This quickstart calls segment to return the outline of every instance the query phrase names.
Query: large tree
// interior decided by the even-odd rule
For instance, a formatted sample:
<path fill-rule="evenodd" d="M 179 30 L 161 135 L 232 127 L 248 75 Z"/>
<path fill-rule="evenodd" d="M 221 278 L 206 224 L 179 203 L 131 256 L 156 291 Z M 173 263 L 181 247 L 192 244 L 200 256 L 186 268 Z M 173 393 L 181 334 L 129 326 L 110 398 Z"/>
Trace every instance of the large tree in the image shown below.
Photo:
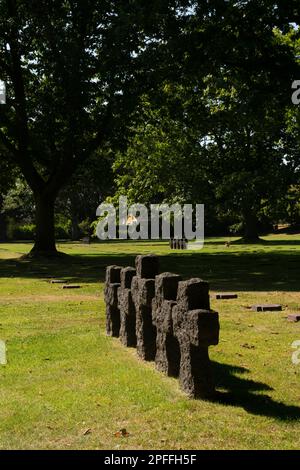
<path fill-rule="evenodd" d="M 141 95 L 147 93 L 151 95 L 163 81 L 179 83 L 194 95 L 201 94 L 205 86 L 204 78 L 223 71 L 238 71 L 240 76 L 260 77 L 273 75 L 277 85 L 285 83 L 288 90 L 293 73 L 291 61 L 283 46 L 275 49 L 273 41 L 273 27 L 284 31 L 297 17 L 297 2 L 258 0 L 238 2 L 234 0 L 156 0 L 149 2 L 142 0 L 131 0 L 116 2 L 101 0 L 0 0 L 0 76 L 7 84 L 7 104 L 0 107 L 0 141 L 4 149 L 1 155 L 17 164 L 34 194 L 37 230 L 33 253 L 55 253 L 54 224 L 54 204 L 58 194 L 80 165 L 88 164 L 88 160 L 97 149 L 119 148 L 123 146 L 130 117 Z M 207 117 L 204 109 L 202 121 Z"/>
<path fill-rule="evenodd" d="M 206 203 L 209 215 L 219 206 L 221 213 L 230 215 L 242 222 L 245 240 L 253 241 L 258 239 L 258 219 L 267 206 L 273 206 L 284 196 L 290 182 L 293 170 L 298 163 L 298 151 L 290 145 L 288 116 L 292 107 L 291 96 L 291 84 L 300 72 L 295 46 L 300 31 L 291 24 L 296 18 L 297 10 L 293 1 L 286 7 L 282 2 L 254 1 L 241 2 L 227 1 L 199 3 L 188 26 L 188 33 L 180 45 L 185 60 L 177 61 L 181 74 L 181 82 L 176 76 L 177 86 L 170 83 L 161 88 L 172 117 L 154 113 L 147 127 L 139 126 L 126 153 L 118 159 L 116 167 L 118 171 L 117 184 L 122 191 L 127 189 L 129 195 L 140 193 L 147 197 L 174 198 Z M 205 44 L 204 54 L 199 53 Z"/>
<path fill-rule="evenodd" d="M 165 51 L 169 40 L 178 36 L 180 29 L 189 16 L 187 8 L 191 2 L 182 0 L 157 0 L 150 2 L 135 0 L 120 2 L 92 0 L 0 0 L 0 76 L 7 84 L 7 104 L 0 107 L 0 141 L 5 148 L 4 157 L 13 161 L 18 165 L 34 194 L 36 213 L 36 239 L 32 253 L 55 253 L 54 222 L 54 204 L 59 192 L 79 166 L 86 162 L 96 149 L 121 145 L 129 117 L 141 93 L 154 88 L 157 82 L 168 69 Z"/>

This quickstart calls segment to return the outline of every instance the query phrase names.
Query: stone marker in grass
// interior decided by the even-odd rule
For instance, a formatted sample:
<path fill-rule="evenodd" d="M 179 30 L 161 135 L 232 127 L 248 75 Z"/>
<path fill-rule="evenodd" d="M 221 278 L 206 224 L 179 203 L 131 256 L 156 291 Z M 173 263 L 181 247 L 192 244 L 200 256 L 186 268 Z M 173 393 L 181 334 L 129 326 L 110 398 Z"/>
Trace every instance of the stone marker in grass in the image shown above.
<path fill-rule="evenodd" d="M 119 337 L 120 327 L 120 313 L 118 305 L 118 289 L 121 284 L 120 274 L 121 276 L 121 267 L 113 265 L 106 268 L 106 278 L 105 282 L 104 295 L 106 306 L 106 333 L 110 336 Z"/>
<path fill-rule="evenodd" d="M 287 318 L 289 322 L 299 322 L 300 320 L 300 314 L 289 314 Z"/>
<path fill-rule="evenodd" d="M 61 288 L 66 289 L 78 289 L 82 287 L 80 285 L 76 285 L 68 284 L 66 285 L 65 285 Z"/>
<path fill-rule="evenodd" d="M 215 293 L 213 297 L 217 300 L 222 300 L 237 299 L 238 297 L 238 295 L 234 293 Z"/>
<path fill-rule="evenodd" d="M 135 261 L 137 275 L 132 278 L 131 290 L 136 312 L 136 325 L 137 347 L 137 352 L 140 357 L 145 360 L 150 361 L 155 359 L 156 349 L 156 329 L 152 322 L 152 300 L 155 294 L 155 277 L 158 273 L 159 267 L 158 257 L 153 255 L 138 255 Z"/>
<path fill-rule="evenodd" d="M 118 305 L 120 313 L 120 339 L 123 345 L 127 347 L 136 347 L 136 317 L 135 306 L 132 298 L 131 287 L 132 280 L 136 273 L 136 269 L 129 267 L 125 267 L 127 268 L 122 268 L 120 276 L 121 285 L 118 289 Z"/>
<path fill-rule="evenodd" d="M 219 324 L 218 313 L 210 310 L 209 299 L 209 290 L 208 283 L 197 278 L 186 281 L 181 281 L 178 286 L 177 301 L 177 305 L 172 308 L 172 316 L 174 333 L 179 342 L 181 359 L 180 360 L 180 368 L 179 379 L 181 388 L 190 396 L 196 398 L 208 398 L 214 395 L 215 389 L 211 364 L 208 353 L 208 346 L 218 344 L 219 338 Z"/>
<path fill-rule="evenodd" d="M 157 331 L 156 342 L 156 351 L 155 362 L 157 369 L 165 373 L 169 376 L 177 377 L 179 373 L 180 359 L 180 350 L 178 341 L 173 332 L 172 310 L 176 303 L 178 284 L 181 279 L 179 275 L 167 272 L 156 276 L 155 281 L 155 297 L 152 302 L 152 319 Z"/>
<path fill-rule="evenodd" d="M 251 308 L 251 310 L 257 312 L 278 311 L 282 311 L 282 305 L 276 304 L 259 304 L 257 305 L 253 305 Z"/>

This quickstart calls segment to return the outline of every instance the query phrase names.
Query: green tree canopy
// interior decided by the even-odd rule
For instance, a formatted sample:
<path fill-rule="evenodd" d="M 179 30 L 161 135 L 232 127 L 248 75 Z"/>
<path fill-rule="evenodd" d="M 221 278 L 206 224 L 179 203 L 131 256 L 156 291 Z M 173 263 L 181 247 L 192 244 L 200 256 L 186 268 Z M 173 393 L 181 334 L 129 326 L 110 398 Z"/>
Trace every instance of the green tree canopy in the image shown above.
<path fill-rule="evenodd" d="M 54 227 L 54 202 L 58 193 L 78 167 L 88 160 L 96 149 L 121 145 L 124 138 L 126 124 L 140 94 L 154 87 L 160 75 L 169 64 L 163 60 L 165 45 L 181 26 L 183 20 L 177 9 L 189 6 L 189 1 L 161 1 L 149 2 L 139 1 L 113 2 L 89 0 L 2 0 L 0 7 L 0 75 L 7 85 L 7 104 L 0 108 L 0 140 L 5 149 L 5 155 L 19 166 L 34 194 L 36 209 L 37 237 L 33 252 L 55 252 Z"/>

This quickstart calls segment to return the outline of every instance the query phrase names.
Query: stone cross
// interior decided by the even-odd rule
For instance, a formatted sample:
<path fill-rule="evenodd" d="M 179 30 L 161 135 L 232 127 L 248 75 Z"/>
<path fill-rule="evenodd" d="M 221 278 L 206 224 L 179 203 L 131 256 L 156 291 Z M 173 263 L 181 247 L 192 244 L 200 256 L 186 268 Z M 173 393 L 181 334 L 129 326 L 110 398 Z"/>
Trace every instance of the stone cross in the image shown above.
<path fill-rule="evenodd" d="M 211 364 L 208 353 L 208 346 L 218 344 L 219 336 L 219 324 L 218 313 L 210 310 L 209 297 L 209 284 L 200 279 L 195 278 L 187 281 L 180 281 L 178 286 L 177 303 L 172 309 L 172 316 L 174 333 L 179 343 L 180 349 L 180 366 L 179 379 L 181 388 L 190 396 L 196 398 L 208 398 L 213 396 L 215 391 Z"/>
<path fill-rule="evenodd" d="M 120 314 L 120 340 L 124 346 L 129 347 L 136 347 L 136 317 L 135 306 L 132 298 L 131 285 L 133 277 L 136 275 L 136 270 L 131 267 L 126 267 L 121 270 L 121 284 L 118 290 L 118 303 Z"/>
<path fill-rule="evenodd" d="M 156 342 L 156 351 L 155 362 L 157 369 L 167 374 L 167 375 L 177 377 L 179 373 L 180 357 L 180 351 L 179 344 L 173 333 L 172 310 L 176 303 L 178 284 L 181 280 L 181 276 L 167 272 L 156 276 L 155 281 L 155 297 L 152 302 L 152 319 L 157 331 Z"/>
<path fill-rule="evenodd" d="M 110 336 L 119 337 L 120 327 L 120 313 L 118 303 L 118 290 L 121 285 L 121 267 L 113 265 L 106 268 L 106 277 L 105 284 L 104 295 L 106 306 L 106 333 Z"/>
<path fill-rule="evenodd" d="M 156 352 L 156 329 L 152 322 L 152 300 L 155 294 L 155 277 L 158 273 L 159 267 L 157 256 L 151 255 L 140 255 L 136 257 L 136 276 L 133 277 L 131 286 L 131 290 L 136 312 L 136 325 L 137 347 L 137 352 L 140 357 L 145 360 L 150 361 L 154 360 Z"/>

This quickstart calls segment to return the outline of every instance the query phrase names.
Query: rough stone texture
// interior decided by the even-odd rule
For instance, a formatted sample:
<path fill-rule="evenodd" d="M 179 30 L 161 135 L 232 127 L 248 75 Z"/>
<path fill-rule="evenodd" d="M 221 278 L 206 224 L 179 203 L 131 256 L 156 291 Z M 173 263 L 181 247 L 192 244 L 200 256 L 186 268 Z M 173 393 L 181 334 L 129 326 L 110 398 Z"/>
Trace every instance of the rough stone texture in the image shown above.
<path fill-rule="evenodd" d="M 135 260 L 136 270 L 136 276 L 132 277 L 131 288 L 132 299 L 134 303 L 136 314 L 136 328 L 137 350 L 138 355 L 143 359 L 149 361 L 154 360 L 156 351 L 156 328 L 152 321 L 152 300 L 155 294 L 155 277 L 159 271 L 159 261 L 157 256 L 153 255 L 138 255 Z"/>
<path fill-rule="evenodd" d="M 152 299 L 154 298 L 155 290 L 155 283 L 154 279 L 145 279 L 135 276 L 132 281 L 132 297 L 134 301 L 136 313 L 136 326 L 137 348 L 137 352 L 140 357 L 146 361 L 150 361 L 154 360 L 156 351 L 156 329 L 152 322 Z"/>
<path fill-rule="evenodd" d="M 131 289 L 131 285 L 133 277 L 136 276 L 136 270 L 132 267 L 125 267 L 127 268 L 122 268 L 120 275 L 121 288 L 126 289 Z"/>
<path fill-rule="evenodd" d="M 136 273 L 140 278 L 149 279 L 155 279 L 155 277 L 159 272 L 159 261 L 157 256 L 149 254 L 150 255 L 139 255 L 137 256 L 135 261 L 136 269 Z"/>
<path fill-rule="evenodd" d="M 113 265 L 106 267 L 106 277 L 105 281 L 107 285 L 115 283 L 120 283 L 121 281 L 120 279 L 122 267 L 114 265 Z"/>
<path fill-rule="evenodd" d="M 183 279 L 179 275 L 167 272 L 160 274 L 155 277 L 155 300 L 157 305 L 160 306 L 164 300 L 172 300 L 176 301 L 177 297 L 178 283 Z"/>
<path fill-rule="evenodd" d="M 106 333 L 110 336 L 119 337 L 120 327 L 120 312 L 118 306 L 118 290 L 120 286 L 120 279 L 121 267 L 117 266 L 108 266 L 106 269 L 106 277 L 105 284 L 104 295 L 106 306 Z"/>
<path fill-rule="evenodd" d="M 172 316 L 174 333 L 179 343 L 180 349 L 180 368 L 179 379 L 181 387 L 189 396 L 196 398 L 208 398 L 213 396 L 215 391 L 211 365 L 208 353 L 208 346 L 218 344 L 219 336 L 219 324 L 218 313 L 214 312 L 209 309 L 209 301 L 208 284 L 200 279 L 191 279 L 187 281 L 181 281 L 178 286 L 177 303 L 172 309 Z"/>
<path fill-rule="evenodd" d="M 260 305 L 254 305 L 251 307 L 252 311 L 260 312 L 271 311 L 282 311 L 282 306 L 278 304 L 262 304 Z"/>
<path fill-rule="evenodd" d="M 209 292 L 209 284 L 205 281 L 198 278 L 193 278 L 186 281 L 180 282 L 178 286 L 177 301 L 183 309 L 188 310 L 194 310 L 199 308 L 208 310 L 210 309 Z"/>
<path fill-rule="evenodd" d="M 121 270 L 120 278 L 121 280 L 121 285 L 118 289 L 118 305 L 120 313 L 120 340 L 124 346 L 129 347 L 136 347 L 136 317 L 135 306 L 132 298 L 131 287 L 132 280 L 136 273 L 135 269 L 130 267 L 126 267 Z"/>
<path fill-rule="evenodd" d="M 152 302 L 152 319 L 157 331 L 156 340 L 156 352 L 155 361 L 157 369 L 167 374 L 167 375 L 177 377 L 179 373 L 180 357 L 180 353 L 179 344 L 173 333 L 172 310 L 176 303 L 178 284 L 181 279 L 180 275 L 169 273 L 163 273 L 155 277 L 155 297 Z"/>

